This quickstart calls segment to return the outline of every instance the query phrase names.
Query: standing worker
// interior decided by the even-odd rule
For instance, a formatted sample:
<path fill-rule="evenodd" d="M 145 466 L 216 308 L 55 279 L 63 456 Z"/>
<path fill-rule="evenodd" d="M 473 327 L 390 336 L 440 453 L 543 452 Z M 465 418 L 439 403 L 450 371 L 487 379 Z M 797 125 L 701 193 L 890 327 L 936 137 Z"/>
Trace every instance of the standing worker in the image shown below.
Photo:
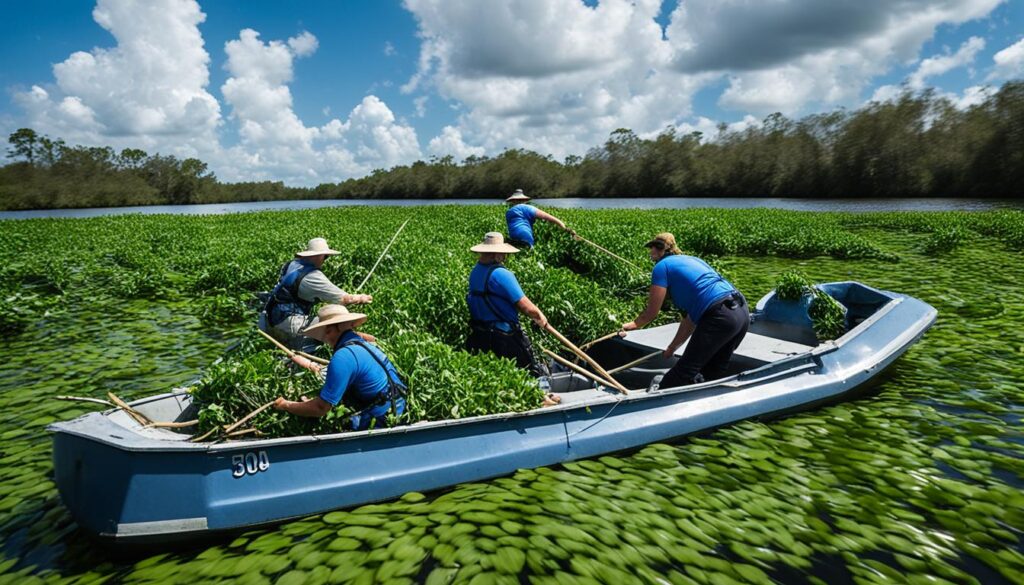
<path fill-rule="evenodd" d="M 467 300 L 471 318 L 470 323 L 471 331 L 467 341 L 467 348 L 472 354 L 486 351 L 515 360 L 518 367 L 528 369 L 533 376 L 538 377 L 547 374 L 535 359 L 530 341 L 520 325 L 519 312 L 527 316 L 542 330 L 547 324 L 547 319 L 538 307 L 525 295 L 513 273 L 502 265 L 508 254 L 517 253 L 518 249 L 504 242 L 503 234 L 489 231 L 484 237 L 482 243 L 474 246 L 470 250 L 479 254 L 478 262 L 470 273 Z"/>
<path fill-rule="evenodd" d="M 302 336 L 301 331 L 316 324 L 318 319 L 310 313 L 317 302 L 336 303 L 346 305 L 372 302 L 372 296 L 364 294 L 348 294 L 333 284 L 320 269 L 327 256 L 338 255 L 337 251 L 331 249 L 324 238 L 313 238 L 308 242 L 307 249 L 296 253 L 294 258 L 281 268 L 279 281 L 272 291 L 259 319 L 259 329 L 273 336 L 292 349 L 313 350 L 317 346 L 313 340 Z M 367 337 L 367 341 L 373 341 L 372 337 Z"/>
<path fill-rule="evenodd" d="M 568 229 L 563 221 L 531 205 L 525 203 L 531 199 L 526 196 L 520 188 L 504 201 L 510 206 L 505 215 L 509 236 L 509 244 L 519 248 L 531 249 L 535 244 L 533 225 L 538 218 L 551 223 L 575 236 L 575 231 Z"/>
<path fill-rule="evenodd" d="M 367 320 L 366 314 L 350 313 L 344 306 L 328 304 L 320 309 L 317 323 L 301 331 L 304 335 L 333 346 L 333 355 L 329 363 L 325 383 L 316 398 L 290 401 L 278 396 L 273 407 L 300 416 L 318 418 L 325 415 L 340 402 L 356 412 L 350 416 L 346 426 L 352 430 L 362 430 L 387 425 L 387 414 L 401 415 L 405 408 L 406 385 L 400 378 L 396 368 L 379 348 L 366 342 L 354 329 Z M 321 366 L 295 353 L 292 358 L 298 365 L 319 373 Z"/>
<path fill-rule="evenodd" d="M 670 295 L 675 307 L 687 311 L 675 336 L 663 353 L 664 358 L 669 359 L 682 344 L 691 339 L 680 359 L 662 378 L 660 387 L 667 388 L 703 382 L 724 377 L 729 360 L 747 333 L 750 319 L 746 301 L 742 294 L 704 261 L 681 253 L 672 233 L 661 233 L 645 244 L 655 265 L 646 309 L 633 321 L 623 324 L 624 332 L 639 329 L 654 320 L 662 307 L 666 294 Z"/>

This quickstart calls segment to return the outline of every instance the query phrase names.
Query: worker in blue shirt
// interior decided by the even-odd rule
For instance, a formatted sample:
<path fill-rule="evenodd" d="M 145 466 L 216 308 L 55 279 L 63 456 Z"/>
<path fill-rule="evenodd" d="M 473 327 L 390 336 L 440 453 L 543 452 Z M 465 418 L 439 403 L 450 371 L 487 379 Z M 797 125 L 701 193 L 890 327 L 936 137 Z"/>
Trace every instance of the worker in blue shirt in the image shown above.
<path fill-rule="evenodd" d="M 274 403 L 274 408 L 305 417 L 322 417 L 341 401 L 355 413 L 348 419 L 351 430 L 362 430 L 386 425 L 388 414 L 398 416 L 404 413 L 406 387 L 394 366 L 379 348 L 367 342 L 353 329 L 366 321 L 366 314 L 350 313 L 344 306 L 331 304 L 323 306 L 318 313 L 319 321 L 314 325 L 303 330 L 303 334 L 331 345 L 334 349 L 328 368 L 325 382 L 318 396 L 311 399 L 305 397 L 300 401 L 290 401 L 280 396 Z M 316 372 L 321 371 L 321 366 L 296 353 L 291 358 L 299 365 Z"/>
<path fill-rule="evenodd" d="M 536 244 L 533 232 L 533 225 L 538 218 L 556 225 L 562 229 L 568 231 L 571 235 L 576 236 L 575 231 L 568 229 L 563 221 L 531 205 L 525 203 L 531 199 L 526 196 L 521 189 L 517 189 L 514 194 L 505 200 L 510 207 L 505 214 L 509 237 L 509 244 L 520 249 L 530 249 Z"/>
<path fill-rule="evenodd" d="M 724 377 L 729 360 L 747 333 L 750 319 L 746 301 L 741 293 L 706 263 L 698 258 L 681 254 L 672 233 L 661 233 L 645 244 L 655 265 L 646 308 L 635 320 L 625 323 L 621 329 L 629 331 L 641 328 L 656 318 L 668 293 L 677 308 L 686 312 L 672 341 L 664 351 L 663 358 L 670 359 L 678 348 L 690 340 L 678 362 L 662 377 L 659 387 L 666 388 L 692 384 Z"/>
<path fill-rule="evenodd" d="M 470 323 L 471 330 L 467 342 L 467 350 L 473 353 L 486 351 L 514 360 L 519 367 L 528 369 L 535 377 L 546 375 L 543 366 L 536 361 L 530 341 L 520 325 L 519 312 L 523 313 L 542 329 L 547 326 L 547 319 L 538 307 L 525 295 L 513 273 L 502 264 L 509 254 L 518 253 L 518 249 L 506 243 L 502 234 L 498 232 L 488 232 L 481 243 L 472 247 L 471 251 L 479 253 L 479 260 L 470 274 L 467 301 L 471 318 Z"/>

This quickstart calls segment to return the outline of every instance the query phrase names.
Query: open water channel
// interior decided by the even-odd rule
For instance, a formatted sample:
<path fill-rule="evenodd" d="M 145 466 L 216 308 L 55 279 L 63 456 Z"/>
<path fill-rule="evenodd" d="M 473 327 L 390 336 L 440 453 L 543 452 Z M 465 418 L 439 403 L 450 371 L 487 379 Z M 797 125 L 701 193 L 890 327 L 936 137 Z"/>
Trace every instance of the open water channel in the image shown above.
<path fill-rule="evenodd" d="M 919 253 L 926 235 L 864 228 L 855 232 L 902 256 L 900 263 L 835 259 L 727 258 L 728 267 L 751 300 L 767 292 L 779 272 L 796 267 L 818 281 L 853 279 L 919 297 L 939 309 L 938 323 L 858 399 L 775 420 L 743 422 L 702 436 L 557 467 L 518 471 L 512 476 L 305 519 L 184 549 L 122 556 L 98 548 L 81 533 L 60 504 L 53 482 L 47 424 L 90 411 L 90 405 L 53 400 L 54 395 L 103 396 L 109 390 L 131 400 L 192 381 L 240 332 L 202 326 L 185 299 L 124 302 L 108 298 L 72 300 L 81 310 L 43 319 L 22 336 L 0 340 L 0 583 L 332 583 L 759 583 L 1024 583 L 1024 328 L 1024 264 L 1019 253 L 993 242 L 980 242 L 934 258 Z"/>
<path fill-rule="evenodd" d="M 711 208 L 733 209 L 770 208 L 803 211 L 846 211 L 857 212 L 880 211 L 978 211 L 998 209 L 1024 209 L 1024 199 L 965 199 L 943 198 L 889 199 L 804 199 L 782 198 L 578 198 L 542 199 L 532 201 L 537 205 L 556 208 L 603 209 L 678 209 Z M 271 210 L 296 210 L 343 206 L 404 206 L 441 205 L 481 205 L 502 203 L 500 199 L 416 199 L 386 200 L 311 200 L 140 206 L 70 209 L 0 211 L 0 219 L 63 218 L 80 218 L 132 214 L 150 214 L 214 215 Z"/>

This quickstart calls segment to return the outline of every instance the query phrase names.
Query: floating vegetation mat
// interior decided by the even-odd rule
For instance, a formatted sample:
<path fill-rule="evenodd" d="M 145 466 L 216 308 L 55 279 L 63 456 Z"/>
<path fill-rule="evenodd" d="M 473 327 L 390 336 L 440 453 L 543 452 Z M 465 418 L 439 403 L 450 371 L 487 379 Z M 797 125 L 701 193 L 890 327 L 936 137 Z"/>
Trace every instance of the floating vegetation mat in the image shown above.
<path fill-rule="evenodd" d="M 1024 574 L 1024 328 L 1024 215 L 1018 212 L 845 214 L 760 210 L 632 211 L 559 211 L 579 233 L 642 266 L 649 266 L 642 244 L 653 233 L 673 230 L 684 248 L 714 261 L 752 301 L 773 288 L 783 273 L 796 270 L 813 282 L 853 280 L 919 297 L 940 310 L 936 325 L 857 399 L 774 420 L 743 422 L 706 435 L 557 467 L 520 471 L 509 477 L 318 516 L 192 548 L 130 557 L 110 555 L 84 537 L 61 506 L 53 482 L 47 424 L 91 411 L 92 405 L 54 400 L 56 394 L 103 397 L 111 390 L 128 401 L 188 384 L 211 372 L 211 363 L 251 331 L 256 292 L 269 288 L 280 265 L 312 235 L 324 236 L 342 253 L 325 264 L 328 276 L 350 289 L 364 277 L 389 237 L 408 216 L 414 217 L 366 288 L 375 298 L 365 330 L 379 337 L 402 369 L 423 357 L 469 369 L 463 354 L 466 277 L 475 259 L 467 250 L 486 230 L 503 229 L 502 208 L 354 208 L 209 217 L 148 216 L 3 222 L 0 232 L 0 466 L 0 583 L 410 583 L 980 583 L 1020 583 Z M 641 311 L 650 278 L 540 225 L 540 246 L 509 261 L 524 288 L 565 336 L 580 342 L 600 336 Z M 440 406 L 474 412 L 481 404 L 454 390 L 422 401 L 424 416 L 448 416 Z M 421 383 L 443 389 L 424 368 Z"/>

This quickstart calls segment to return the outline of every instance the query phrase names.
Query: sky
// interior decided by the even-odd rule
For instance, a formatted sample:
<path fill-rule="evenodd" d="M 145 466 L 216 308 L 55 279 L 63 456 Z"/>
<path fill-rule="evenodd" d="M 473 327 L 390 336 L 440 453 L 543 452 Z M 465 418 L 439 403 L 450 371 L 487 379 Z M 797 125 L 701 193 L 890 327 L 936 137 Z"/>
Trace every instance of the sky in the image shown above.
<path fill-rule="evenodd" d="M 793 118 L 897 98 L 904 91 L 931 88 L 962 108 L 978 103 L 1008 80 L 1024 78 L 1024 0 L 309 0 L 289 2 L 274 0 L 37 0 L 8 3 L 0 27 L 1 67 L 0 131 L 4 136 L 24 127 L 71 144 L 125 148 L 203 160 L 222 182 L 277 180 L 291 186 L 311 186 L 369 175 L 373 170 L 451 155 L 457 163 L 469 156 L 495 156 L 510 148 L 529 149 L 562 160 L 604 143 L 612 131 L 623 127 L 650 138 L 671 126 L 713 139 L 721 122 L 736 130 L 755 125 L 775 111 Z"/>

